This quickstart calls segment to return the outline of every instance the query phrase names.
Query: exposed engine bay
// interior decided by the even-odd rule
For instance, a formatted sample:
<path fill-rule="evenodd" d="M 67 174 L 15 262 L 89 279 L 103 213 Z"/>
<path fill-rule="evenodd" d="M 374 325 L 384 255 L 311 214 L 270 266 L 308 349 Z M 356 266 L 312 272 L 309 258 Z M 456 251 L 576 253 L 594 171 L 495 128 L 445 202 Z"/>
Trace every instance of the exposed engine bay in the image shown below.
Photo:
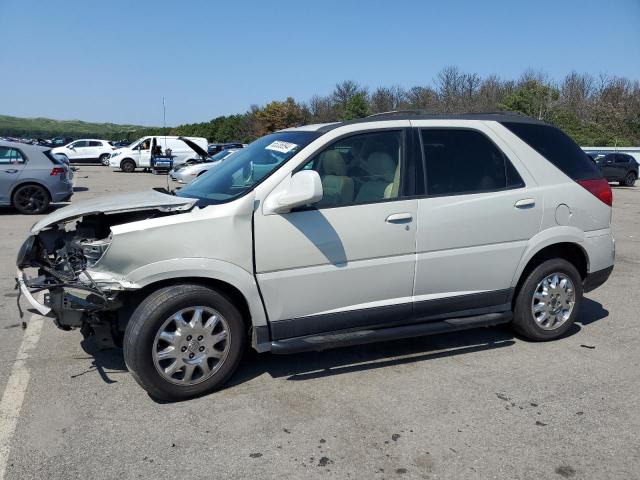
<path fill-rule="evenodd" d="M 111 227 L 127 223 L 175 214 L 179 212 L 148 209 L 148 210 L 123 212 L 110 214 L 94 213 L 42 230 L 28 237 L 22 246 L 18 255 L 17 264 L 22 281 L 31 295 L 45 290 L 44 305 L 51 310 L 48 315 L 53 317 L 56 325 L 63 330 L 80 328 L 84 335 L 97 334 L 103 346 L 111 346 L 121 335 L 119 317 L 119 311 L 123 305 L 123 292 L 98 285 L 88 270 L 98 262 L 108 249 L 112 239 Z M 21 270 L 30 268 L 37 269 L 37 276 L 29 278 Z"/>

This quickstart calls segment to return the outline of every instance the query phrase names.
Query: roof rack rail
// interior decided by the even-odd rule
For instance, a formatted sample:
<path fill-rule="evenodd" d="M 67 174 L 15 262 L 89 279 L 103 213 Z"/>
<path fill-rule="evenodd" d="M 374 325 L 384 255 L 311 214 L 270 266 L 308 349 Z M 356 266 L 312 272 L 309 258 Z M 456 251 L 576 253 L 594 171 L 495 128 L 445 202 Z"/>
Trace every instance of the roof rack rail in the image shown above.
<path fill-rule="evenodd" d="M 396 110 L 374 113 L 363 118 L 370 118 L 380 116 L 405 115 L 432 115 L 436 116 L 439 115 L 444 116 L 467 115 L 471 116 L 478 115 L 476 116 L 489 115 L 505 115 L 527 117 L 527 115 L 517 111 L 506 110 L 486 111 L 464 112 L 460 112 L 454 113 L 450 112 L 446 113 L 415 109 L 408 109 L 404 110 Z"/>
<path fill-rule="evenodd" d="M 410 109 L 406 110 L 395 110 L 383 112 L 380 112 L 369 115 L 363 118 L 368 118 L 380 116 L 391 115 L 407 115 L 412 114 L 417 115 L 424 114 L 425 112 L 418 110 L 413 110 Z"/>

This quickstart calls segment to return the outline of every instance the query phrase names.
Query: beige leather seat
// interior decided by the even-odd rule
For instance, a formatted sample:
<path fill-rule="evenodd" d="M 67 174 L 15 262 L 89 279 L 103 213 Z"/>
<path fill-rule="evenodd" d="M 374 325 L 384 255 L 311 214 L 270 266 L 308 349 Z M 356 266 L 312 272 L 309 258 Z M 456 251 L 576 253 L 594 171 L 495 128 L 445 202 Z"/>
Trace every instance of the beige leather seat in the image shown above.
<path fill-rule="evenodd" d="M 318 205 L 323 207 L 330 206 L 339 206 L 353 203 L 354 195 L 354 183 L 352 179 L 346 175 L 347 170 L 345 161 L 340 153 L 334 150 L 329 150 L 322 153 L 319 160 L 319 171 L 321 178 L 323 189 L 323 197 Z"/>
<path fill-rule="evenodd" d="M 384 194 L 384 199 L 394 198 L 398 197 L 400 181 L 400 163 L 399 161 L 396 167 L 394 176 L 393 183 L 388 185 L 385 189 Z"/>
<path fill-rule="evenodd" d="M 396 177 L 399 185 L 399 167 L 389 154 L 385 152 L 372 152 L 368 157 L 366 166 L 369 180 L 362 184 L 356 196 L 356 202 L 358 203 L 378 201 L 387 198 L 392 198 L 397 195 L 397 186 L 394 195 L 394 186 Z"/>

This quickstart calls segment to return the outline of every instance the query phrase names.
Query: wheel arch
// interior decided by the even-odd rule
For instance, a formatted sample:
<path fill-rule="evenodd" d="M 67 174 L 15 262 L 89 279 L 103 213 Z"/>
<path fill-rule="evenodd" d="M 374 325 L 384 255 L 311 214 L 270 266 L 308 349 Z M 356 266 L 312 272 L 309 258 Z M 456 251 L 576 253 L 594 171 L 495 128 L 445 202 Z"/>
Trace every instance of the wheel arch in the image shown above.
<path fill-rule="evenodd" d="M 568 261 L 575 266 L 579 273 L 582 280 L 585 280 L 589 271 L 589 258 L 587 253 L 583 246 L 577 241 L 573 241 L 561 240 L 562 241 L 551 242 L 540 246 L 536 250 L 527 252 L 526 260 L 521 261 L 519 271 L 514 279 L 516 281 L 513 286 L 512 303 L 517 297 L 522 285 L 530 273 L 539 265 L 547 260 L 555 258 L 561 258 Z"/>
<path fill-rule="evenodd" d="M 252 325 L 251 318 L 252 320 L 251 312 L 247 300 L 242 292 L 232 284 L 225 281 L 210 277 L 200 276 L 194 276 L 190 277 L 174 277 L 156 281 L 148 284 L 138 290 L 132 291 L 128 294 L 141 300 L 158 289 L 180 284 L 195 284 L 205 286 L 222 294 L 234 304 L 240 311 L 248 327 Z"/>
<path fill-rule="evenodd" d="M 45 190 L 49 196 L 49 200 L 52 201 L 53 197 L 52 193 L 48 187 L 44 184 L 34 179 L 26 179 L 22 180 L 19 180 L 12 188 L 10 196 L 10 201 L 13 206 L 14 196 L 17 190 L 21 187 L 28 185 L 36 185 L 41 187 L 45 189 Z"/>
<path fill-rule="evenodd" d="M 247 327 L 253 327 L 254 330 L 259 327 L 267 328 L 267 318 L 260 293 L 254 275 L 236 265 L 220 260 L 201 258 L 183 258 L 155 262 L 136 269 L 126 275 L 126 281 L 139 287 L 124 294 L 134 300 L 142 299 L 158 288 L 183 283 L 194 283 L 204 285 L 217 291 L 228 297 L 240 310 L 247 322 Z M 128 303 L 136 306 L 136 300 Z"/>
<path fill-rule="evenodd" d="M 126 161 L 128 161 L 132 162 L 135 166 L 135 168 L 138 168 L 138 165 L 136 161 L 130 157 L 125 157 L 120 160 L 119 167 L 122 168 L 122 164 Z"/>

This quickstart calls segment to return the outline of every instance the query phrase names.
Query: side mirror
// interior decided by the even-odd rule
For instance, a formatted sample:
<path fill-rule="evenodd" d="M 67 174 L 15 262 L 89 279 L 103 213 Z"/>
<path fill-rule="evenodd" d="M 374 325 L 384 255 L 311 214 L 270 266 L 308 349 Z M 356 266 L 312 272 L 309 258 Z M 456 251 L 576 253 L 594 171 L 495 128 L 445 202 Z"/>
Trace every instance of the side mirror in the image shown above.
<path fill-rule="evenodd" d="M 288 177 L 288 181 L 283 182 L 267 199 L 264 206 L 264 215 L 287 213 L 292 209 L 297 207 L 315 203 L 321 200 L 323 196 L 323 190 L 321 180 L 319 174 L 313 170 L 302 170 Z"/>
<path fill-rule="evenodd" d="M 70 150 L 75 150 L 75 146 L 74 145 L 70 145 L 66 148 L 72 149 Z"/>

